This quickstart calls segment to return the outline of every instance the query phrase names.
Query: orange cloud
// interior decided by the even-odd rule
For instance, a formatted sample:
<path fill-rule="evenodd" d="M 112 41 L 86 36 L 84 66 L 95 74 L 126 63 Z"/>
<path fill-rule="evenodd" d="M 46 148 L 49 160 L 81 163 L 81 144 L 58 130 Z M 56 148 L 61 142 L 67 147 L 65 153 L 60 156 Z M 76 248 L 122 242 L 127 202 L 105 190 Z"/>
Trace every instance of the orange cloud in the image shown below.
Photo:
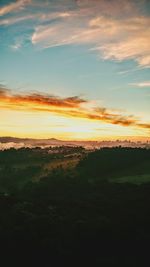
<path fill-rule="evenodd" d="M 92 120 L 102 121 L 106 123 L 117 125 L 126 126 L 131 126 L 146 129 L 150 129 L 150 123 L 143 123 L 135 117 L 131 115 L 123 115 L 107 109 L 103 107 L 94 107 L 90 108 L 88 107 L 89 101 L 88 101 L 77 96 L 72 97 L 62 98 L 55 96 L 40 94 L 31 94 L 27 95 L 23 94 L 12 94 L 11 91 L 7 90 L 3 87 L 1 87 L 0 92 L 0 109 L 21 110 L 27 111 L 50 112 L 56 114 L 60 116 L 66 116 L 85 119 Z"/>
<path fill-rule="evenodd" d="M 81 104 L 86 103 L 86 100 L 80 98 L 76 96 L 72 97 L 64 98 L 62 98 L 55 96 L 38 94 L 34 93 L 29 95 L 25 95 L 21 94 L 20 95 L 16 94 L 12 94 L 10 91 L 5 89 L 6 88 L 1 88 L 0 91 L 0 97 L 1 107 L 5 107 L 9 109 L 18 109 L 23 108 L 28 110 L 29 109 L 42 109 L 43 111 L 47 110 L 50 111 L 54 109 L 54 108 L 65 109 L 72 109 L 80 107 Z"/>

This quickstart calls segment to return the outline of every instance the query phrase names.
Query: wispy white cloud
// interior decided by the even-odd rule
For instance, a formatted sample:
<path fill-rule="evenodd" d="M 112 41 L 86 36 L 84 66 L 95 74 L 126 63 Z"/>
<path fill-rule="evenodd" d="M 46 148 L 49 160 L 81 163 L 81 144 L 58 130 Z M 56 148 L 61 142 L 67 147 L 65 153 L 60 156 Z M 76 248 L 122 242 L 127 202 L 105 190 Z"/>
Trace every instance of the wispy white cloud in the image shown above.
<path fill-rule="evenodd" d="M 16 51 L 20 49 L 22 45 L 20 44 L 22 43 L 17 42 L 19 43 L 15 43 L 15 44 L 10 46 L 10 48 L 14 51 Z"/>
<path fill-rule="evenodd" d="M 150 89 L 150 81 L 142 81 L 144 82 L 134 83 L 129 84 L 137 87 L 149 87 Z"/>
<path fill-rule="evenodd" d="M 10 3 L 10 4 L 3 6 L 0 8 L 0 16 L 2 16 L 9 13 L 19 11 L 19 10 L 24 8 L 25 6 L 26 5 L 30 3 L 32 1 L 30 0 L 18 0 L 18 1 Z"/>
<path fill-rule="evenodd" d="M 127 1 L 88 1 L 77 1 L 78 8 L 70 13 L 68 17 L 54 24 L 41 25 L 36 27 L 31 39 L 34 45 L 39 45 L 44 48 L 55 46 L 58 46 L 70 44 L 90 44 L 93 48 L 96 51 L 105 59 L 121 61 L 132 59 L 136 61 L 141 67 L 150 67 L 150 18 L 147 16 L 141 15 L 135 2 Z"/>
<path fill-rule="evenodd" d="M 39 45 L 44 48 L 48 47 L 65 45 L 68 44 L 88 44 L 92 45 L 92 49 L 96 51 L 106 60 L 115 60 L 120 61 L 134 59 L 141 67 L 150 67 L 150 18 L 146 17 L 139 17 L 123 19 L 107 18 L 109 17 L 101 16 L 97 17 L 90 20 L 85 20 L 83 23 L 81 18 L 81 22 L 77 24 L 77 17 L 75 17 L 72 22 L 72 18 L 71 16 L 56 24 L 40 26 L 36 27 L 35 31 L 32 36 L 32 43 L 35 45 Z"/>
<path fill-rule="evenodd" d="M 7 26 L 12 25 L 23 22 L 24 21 L 28 21 L 36 18 L 37 16 L 30 14 L 32 15 L 28 15 L 22 16 L 14 17 L 2 19 L 0 21 L 0 26 Z"/>
<path fill-rule="evenodd" d="M 33 20 L 40 23 L 44 22 L 44 23 L 51 20 L 61 18 L 66 18 L 70 16 L 71 16 L 71 14 L 67 12 L 57 12 L 46 14 L 46 13 L 44 14 L 40 12 L 38 12 L 34 14 L 31 11 L 31 13 L 23 15 L 20 15 L 20 14 L 16 16 L 7 17 L 7 18 L 0 19 L 0 26 L 7 26 L 12 25 L 26 21 L 28 22 L 32 20 L 33 22 Z"/>
<path fill-rule="evenodd" d="M 96 48 L 97 50 L 102 52 L 104 59 L 112 59 L 120 61 L 134 59 L 140 66 L 145 67 L 150 67 L 150 30 L 145 28 L 147 28 L 149 24 L 150 26 L 150 22 L 149 20 L 147 24 L 147 20 L 146 19 L 145 24 L 144 31 L 142 31 L 143 25 L 138 27 L 134 32 L 129 26 L 129 28 L 126 33 L 128 33 L 127 34 L 126 38 L 120 39 L 122 38 L 117 38 L 119 39 L 111 42 L 113 43 L 105 43 L 105 44 L 101 46 Z M 123 26 L 122 24 L 122 28 L 123 30 Z"/>

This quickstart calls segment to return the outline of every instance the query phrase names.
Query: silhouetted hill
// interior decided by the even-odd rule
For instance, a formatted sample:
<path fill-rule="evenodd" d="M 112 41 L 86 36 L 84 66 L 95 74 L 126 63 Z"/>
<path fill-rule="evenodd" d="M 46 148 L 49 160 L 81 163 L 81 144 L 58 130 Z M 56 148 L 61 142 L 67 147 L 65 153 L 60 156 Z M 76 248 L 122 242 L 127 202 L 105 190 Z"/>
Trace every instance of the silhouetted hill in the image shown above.
<path fill-rule="evenodd" d="M 112 178 L 113 176 L 135 174 L 146 174 L 146 173 L 150 174 L 150 150 L 148 149 L 130 148 L 125 148 L 117 147 L 115 148 L 103 148 L 94 152 L 87 154 L 86 158 L 80 161 L 78 166 L 79 172 L 81 172 L 85 177 L 101 179 Z"/>

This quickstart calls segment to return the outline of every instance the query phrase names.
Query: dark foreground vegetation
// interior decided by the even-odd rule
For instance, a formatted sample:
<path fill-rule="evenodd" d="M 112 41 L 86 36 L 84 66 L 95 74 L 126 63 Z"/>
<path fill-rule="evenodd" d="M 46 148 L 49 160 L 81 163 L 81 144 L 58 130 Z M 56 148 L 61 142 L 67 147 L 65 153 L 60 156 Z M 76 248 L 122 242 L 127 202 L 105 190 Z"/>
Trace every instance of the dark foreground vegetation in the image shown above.
<path fill-rule="evenodd" d="M 0 220 L 1 262 L 4 260 L 3 266 L 40 266 L 44 267 L 55 266 L 124 266 L 150 266 L 149 254 L 150 236 L 150 150 L 143 149 L 117 148 L 110 149 L 106 148 L 87 154 L 80 149 L 75 151 L 75 157 L 81 158 L 76 167 L 70 168 L 57 167 L 50 169 L 44 176 L 44 162 L 53 161 L 54 155 L 50 155 L 46 151 L 38 149 L 35 151 L 27 149 L 17 151 L 15 150 L 0 152 Z M 39 180 L 35 180 L 35 176 L 41 174 L 43 169 L 43 175 Z M 22 153 L 22 157 L 17 157 L 18 153 Z M 59 159 L 65 156 L 59 153 Z"/>

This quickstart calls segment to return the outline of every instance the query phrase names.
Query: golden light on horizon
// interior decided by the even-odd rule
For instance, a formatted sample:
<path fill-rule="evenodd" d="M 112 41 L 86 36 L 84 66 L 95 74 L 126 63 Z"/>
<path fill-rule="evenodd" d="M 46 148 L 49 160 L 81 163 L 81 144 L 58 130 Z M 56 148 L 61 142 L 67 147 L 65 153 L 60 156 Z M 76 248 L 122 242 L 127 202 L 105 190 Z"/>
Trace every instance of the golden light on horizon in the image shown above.
<path fill-rule="evenodd" d="M 110 139 L 110 140 L 129 137 L 138 136 L 140 141 L 140 137 L 145 139 L 148 137 L 147 132 L 137 128 L 133 127 L 127 127 L 119 125 L 115 125 L 107 123 L 100 121 L 92 120 L 81 118 L 71 118 L 60 114 L 58 115 L 47 112 L 35 112 L 30 111 L 26 112 L 25 111 L 5 110 L 1 110 L 0 113 L 1 124 L 0 125 L 0 130 L 1 136 L 31 137 L 34 138 L 55 138 L 65 140 L 103 140 Z"/>

